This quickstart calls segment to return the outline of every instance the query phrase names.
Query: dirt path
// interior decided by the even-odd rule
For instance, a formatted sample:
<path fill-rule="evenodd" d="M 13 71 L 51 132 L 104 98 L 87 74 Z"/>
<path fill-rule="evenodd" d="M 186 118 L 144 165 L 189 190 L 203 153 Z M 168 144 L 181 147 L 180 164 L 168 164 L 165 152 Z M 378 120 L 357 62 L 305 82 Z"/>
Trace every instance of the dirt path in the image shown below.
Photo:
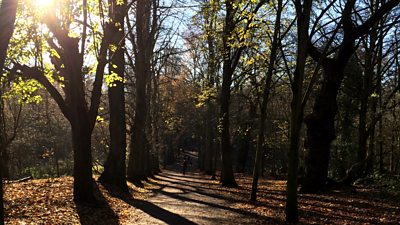
<path fill-rule="evenodd" d="M 154 180 L 149 182 L 153 185 L 152 192 L 147 200 L 150 203 L 154 204 L 153 210 L 155 218 L 150 221 L 146 217 L 141 221 L 134 221 L 138 224 L 263 224 L 264 220 L 255 216 L 248 212 L 229 207 L 235 203 L 228 200 L 221 196 L 211 193 L 207 190 L 210 185 L 218 185 L 214 182 L 206 179 L 197 173 L 190 173 L 184 176 L 179 173 L 172 171 L 166 171 L 156 176 Z"/>
<path fill-rule="evenodd" d="M 190 156 L 192 163 L 185 175 L 182 174 L 182 168 L 181 164 L 182 160 L 178 162 L 168 170 L 164 170 L 161 174 L 156 175 L 154 179 L 149 180 L 147 188 L 151 189 L 147 202 L 154 205 L 145 212 L 151 213 L 152 218 L 145 217 L 135 221 L 135 224 L 174 224 L 181 225 L 202 224 L 206 225 L 210 224 L 265 224 L 265 219 L 254 213 L 232 207 L 238 202 L 223 195 L 219 195 L 216 191 L 220 188 L 218 181 L 209 180 L 209 177 L 199 173 L 195 168 L 197 168 L 197 155 L 186 151 L 185 155 Z"/>

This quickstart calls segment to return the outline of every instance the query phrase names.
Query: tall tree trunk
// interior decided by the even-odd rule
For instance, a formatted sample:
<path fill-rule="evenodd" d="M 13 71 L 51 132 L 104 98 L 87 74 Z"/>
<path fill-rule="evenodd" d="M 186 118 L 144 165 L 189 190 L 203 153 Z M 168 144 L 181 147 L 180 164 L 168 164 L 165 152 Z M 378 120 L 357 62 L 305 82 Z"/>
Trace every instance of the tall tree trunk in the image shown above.
<path fill-rule="evenodd" d="M 364 176 L 367 175 L 372 174 L 374 171 L 375 153 L 375 125 L 372 125 L 369 136 L 368 150 L 366 158 L 366 163 L 365 167 Z"/>
<path fill-rule="evenodd" d="M 7 53 L 8 45 L 14 30 L 14 25 L 16 17 L 16 13 L 18 2 L 17 0 L 2 0 L 0 8 L 0 74 L 3 74 L 3 71 Z M 5 178 L 9 178 L 9 165 L 8 167 L 9 156 L 7 150 L 7 143 L 6 136 L 4 128 L 5 124 L 0 125 L 0 135 L 2 140 L 0 144 L 0 161 L 1 165 L 0 166 L 2 170 L 2 176 L 0 179 Z M 1 115 L 1 119 L 4 123 L 4 106 L 3 99 L 1 99 L 1 112 L 0 110 Z M 0 90 L 0 99 L 3 93 Z M 1 210 L 3 209 L 1 204 Z"/>
<path fill-rule="evenodd" d="M 265 139 L 264 135 L 266 123 L 267 113 L 267 107 L 269 99 L 270 92 L 273 74 L 275 70 L 275 63 L 277 56 L 279 40 L 281 14 L 282 10 L 282 0 L 278 0 L 277 14 L 275 21 L 273 38 L 271 48 L 270 58 L 268 66 L 268 70 L 266 76 L 265 84 L 262 97 L 260 111 L 260 125 L 258 133 L 257 142 L 256 157 L 253 171 L 253 175 L 251 195 L 251 200 L 254 201 L 256 200 L 257 190 L 259 175 L 260 169 L 261 171 L 263 153 L 264 149 L 264 143 Z"/>
<path fill-rule="evenodd" d="M 233 187 L 237 186 L 234 176 L 232 165 L 232 161 L 230 137 L 230 116 L 229 111 L 231 91 L 232 78 L 234 71 L 234 66 L 232 69 L 232 57 L 231 53 L 232 49 L 229 43 L 229 39 L 231 36 L 235 27 L 234 21 L 234 15 L 233 2 L 229 1 L 226 1 L 226 11 L 224 28 L 223 35 L 223 66 L 222 85 L 220 97 L 220 110 L 221 142 L 221 157 L 222 159 L 221 176 L 220 180 L 222 185 L 228 187 Z"/>
<path fill-rule="evenodd" d="M 216 48 L 215 37 L 212 32 L 215 32 L 216 20 L 216 11 L 217 9 L 216 2 L 210 4 L 210 10 L 205 15 L 207 38 L 207 48 L 208 52 L 207 71 L 207 88 L 212 91 L 215 87 L 215 79 L 217 71 L 217 67 Z M 217 146 L 215 146 L 217 124 L 216 123 L 216 117 L 217 115 L 215 101 L 215 96 L 210 96 L 207 102 L 207 119 L 206 124 L 207 128 L 206 132 L 207 143 L 210 156 L 210 170 L 211 178 L 215 179 L 216 170 L 216 166 L 215 166 Z"/>
<path fill-rule="evenodd" d="M 160 140 L 161 142 L 159 127 L 158 128 L 159 120 L 159 116 L 160 118 L 159 111 L 158 98 L 159 94 L 158 81 L 158 77 L 154 76 L 152 82 L 153 80 L 153 91 L 151 100 L 152 110 L 152 121 L 151 131 L 153 139 L 152 140 L 152 148 L 154 152 L 153 169 L 153 174 L 157 174 L 161 171 L 160 168 L 160 156 L 161 152 L 160 145 L 161 147 Z"/>
<path fill-rule="evenodd" d="M 303 85 L 305 74 L 305 68 L 307 56 L 307 45 L 309 37 L 308 34 L 312 4 L 312 0 L 306 0 L 302 3 L 300 0 L 296 0 L 297 22 L 297 34 L 298 38 L 297 43 L 297 50 L 296 67 L 293 78 L 292 91 L 290 139 L 290 146 L 288 154 L 288 166 L 286 198 L 285 215 L 286 213 L 286 222 L 293 223 L 298 223 L 298 218 L 297 181 L 299 158 L 300 137 L 303 117 L 304 110 L 303 95 Z"/>
<path fill-rule="evenodd" d="M 220 110 L 221 116 L 221 150 L 222 160 L 221 177 L 221 181 L 220 179 L 222 185 L 228 187 L 233 187 L 237 186 L 234 176 L 233 171 L 231 150 L 230 135 L 230 118 L 229 114 L 230 92 L 231 80 L 230 65 L 225 65 L 224 63 L 224 67 L 223 80 L 221 94 L 221 106 Z"/>
<path fill-rule="evenodd" d="M 79 39 L 76 39 L 68 37 L 59 38 L 59 41 L 65 42 L 63 46 L 65 57 L 63 61 L 65 64 L 65 73 L 69 77 L 64 80 L 69 83 L 65 85 L 66 101 L 70 112 L 65 116 L 68 118 L 71 125 L 73 150 L 74 150 L 74 166 L 73 170 L 74 176 L 74 201 L 84 203 L 97 204 L 97 200 L 94 196 L 93 187 L 92 166 L 91 145 L 91 136 L 94 125 L 94 119 L 96 116 L 90 113 L 87 105 L 82 72 L 83 62 L 83 56 L 79 51 Z M 95 114 L 97 115 L 97 106 Z"/>
<path fill-rule="evenodd" d="M 214 115 L 213 114 L 212 108 L 210 100 L 208 100 L 207 104 L 206 115 L 205 126 L 206 124 L 205 131 L 205 142 L 204 163 L 204 170 L 207 175 L 212 175 L 212 150 L 214 137 L 213 136 L 213 124 L 212 119 Z"/>
<path fill-rule="evenodd" d="M 116 74 L 119 78 L 109 85 L 108 93 L 110 114 L 109 128 L 110 136 L 110 148 L 108 157 L 104 167 L 104 170 L 99 179 L 100 182 L 116 186 L 117 187 L 124 191 L 128 191 L 126 180 L 126 130 L 125 107 L 124 82 L 123 83 L 125 68 L 124 52 L 125 50 L 125 40 L 124 19 L 126 12 L 126 1 L 122 4 L 117 4 L 117 1 L 113 1 L 110 7 L 111 18 L 115 21 L 114 26 L 111 26 L 111 31 L 114 34 L 111 41 L 112 45 L 117 46 L 116 52 L 109 52 L 111 60 L 110 74 Z"/>
<path fill-rule="evenodd" d="M 358 162 L 362 162 L 366 157 L 367 153 L 367 142 L 368 138 L 367 127 L 367 107 L 368 97 L 362 96 L 361 105 L 359 116 L 359 120 L 358 139 L 357 160 Z"/>
<path fill-rule="evenodd" d="M 382 122 L 382 117 L 379 121 L 379 143 L 378 141 L 379 145 L 379 172 L 382 173 L 384 172 L 384 168 L 383 151 L 383 140 L 382 127 L 383 129 Z"/>
<path fill-rule="evenodd" d="M 9 42 L 14 30 L 14 25 L 16 17 L 16 13 L 18 2 L 18 0 L 4 0 L 1 2 L 0 11 L 0 70 L 3 71 L 3 69 L 7 53 Z"/>
<path fill-rule="evenodd" d="M 146 131 L 145 133 L 147 115 L 148 111 L 147 106 L 147 94 L 146 92 L 147 82 L 150 75 L 151 63 L 151 52 L 148 46 L 150 35 L 150 18 L 151 2 L 146 0 L 138 0 L 136 10 L 136 44 L 137 52 L 135 58 L 136 94 L 136 103 L 134 121 L 131 137 L 132 144 L 130 146 L 130 151 L 127 174 L 128 179 L 135 182 L 139 182 L 147 178 L 147 170 L 148 148 L 146 148 L 147 142 Z"/>
<path fill-rule="evenodd" d="M 302 192 L 316 192 L 325 188 L 326 181 L 327 181 L 330 152 L 330 144 L 335 138 L 335 118 L 337 111 L 337 103 L 336 98 L 343 76 L 343 65 L 339 65 L 336 61 L 333 60 L 324 68 L 324 72 L 327 79 L 322 85 L 321 89 L 315 101 L 312 114 L 309 115 L 304 119 L 307 126 L 307 147 L 309 150 L 306 160 L 306 172 L 302 186 Z"/>
<path fill-rule="evenodd" d="M 146 79 L 137 74 L 136 87 L 136 109 L 135 113 L 134 122 L 131 138 L 132 143 L 130 146 L 130 152 L 128 166 L 127 176 L 129 180 L 136 182 L 146 179 L 147 176 L 146 171 L 146 158 L 147 153 L 146 144 L 146 135 L 144 130 L 145 128 L 147 108 L 146 107 L 146 97 L 145 86 Z M 138 73 L 140 71 L 138 67 L 137 69 Z"/>
<path fill-rule="evenodd" d="M 371 149 L 367 148 L 367 143 L 369 137 L 371 144 L 372 135 L 368 128 L 367 123 L 367 118 L 370 100 L 370 97 L 373 92 L 373 78 L 375 74 L 375 67 L 377 63 L 375 59 L 378 57 L 375 55 L 377 48 L 376 44 L 377 38 L 377 27 L 370 32 L 369 37 L 369 41 L 364 41 L 365 49 L 365 70 L 363 74 L 363 83 L 361 93 L 361 102 L 359 120 L 359 136 L 358 143 L 357 162 L 360 163 L 366 160 L 368 151 L 371 152 Z M 377 103 L 374 98 L 372 101 L 372 119 L 375 115 Z M 366 165 L 361 167 L 363 169 L 358 172 L 359 176 L 363 175 L 367 171 L 363 171 Z M 369 159 L 364 163 L 368 164 Z M 375 126 L 372 123 L 371 126 Z"/>
<path fill-rule="evenodd" d="M 91 133 L 88 121 L 85 117 L 86 111 L 77 111 L 78 114 L 73 115 L 71 120 L 72 136 L 72 141 L 74 152 L 74 165 L 73 169 L 74 181 L 73 188 L 74 186 L 74 201 L 84 203 L 90 203 L 92 204 L 97 202 L 94 196 L 93 191 L 92 165 L 91 148 Z"/>
<path fill-rule="evenodd" d="M 398 142 L 395 132 L 393 132 L 391 140 L 390 158 L 389 161 L 389 171 L 392 175 L 394 173 L 395 163 L 396 165 L 395 159 L 395 155 L 396 145 L 398 145 L 399 144 L 395 142 Z M 396 118 L 395 116 L 394 118 Z"/>
<path fill-rule="evenodd" d="M 3 74 L 4 65 L 7 53 L 9 42 L 14 30 L 14 25 L 16 17 L 16 13 L 18 2 L 17 0 L 2 0 L 0 8 L 0 74 Z M 4 132 L 2 124 L 0 124 L 0 224 L 4 224 L 4 218 L 3 195 L 3 159 L 4 161 L 3 153 L 5 153 L 5 149 L 1 146 L 5 146 Z M 0 121 L 3 121 L 4 118 L 1 118 Z M 2 97 L 0 94 L 0 98 Z"/>
<path fill-rule="evenodd" d="M 220 97 L 220 115 L 221 137 L 221 153 L 222 159 L 221 178 L 221 182 L 223 186 L 235 187 L 237 184 L 234 177 L 232 165 L 232 156 L 230 138 L 230 117 L 229 112 L 230 98 L 231 94 L 230 91 L 232 83 L 232 77 L 245 47 L 233 47 L 231 39 L 234 37 L 235 29 L 237 24 L 237 20 L 235 14 L 239 14 L 234 1 L 225 1 L 225 14 L 222 38 L 223 52 L 222 85 Z M 255 16 L 258 11 L 268 1 L 262 0 L 257 3 L 252 12 Z M 247 24 L 245 29 L 246 33 L 250 29 L 250 25 L 253 21 L 254 17 L 248 20 L 246 18 Z"/>

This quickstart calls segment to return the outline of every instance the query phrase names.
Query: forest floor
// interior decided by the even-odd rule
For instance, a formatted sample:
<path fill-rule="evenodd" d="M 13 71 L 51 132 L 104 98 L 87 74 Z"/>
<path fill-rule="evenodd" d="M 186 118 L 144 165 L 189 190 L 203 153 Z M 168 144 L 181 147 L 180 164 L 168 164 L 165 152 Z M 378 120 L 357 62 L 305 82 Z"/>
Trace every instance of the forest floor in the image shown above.
<path fill-rule="evenodd" d="M 78 205 L 72 201 L 72 178 L 68 177 L 49 179 L 32 180 L 21 182 L 10 182 L 5 185 L 5 217 L 6 224 L 112 224 L 174 224 L 181 225 L 204 224 L 208 225 L 215 224 L 284 224 L 285 187 L 286 181 L 261 179 L 259 187 L 258 203 L 248 201 L 251 188 L 251 176 L 237 174 L 238 188 L 222 188 L 217 181 L 210 180 L 209 177 L 192 170 L 183 176 L 176 166 L 174 170 L 166 170 L 145 182 L 142 188 L 130 184 L 131 194 L 120 194 L 96 182 L 96 195 L 102 202 L 101 206 L 94 208 Z M 391 196 L 383 195 L 380 191 L 359 186 L 354 190 L 339 190 L 317 195 L 307 194 L 299 194 L 299 202 L 300 224 L 400 224 L 400 202 Z"/>

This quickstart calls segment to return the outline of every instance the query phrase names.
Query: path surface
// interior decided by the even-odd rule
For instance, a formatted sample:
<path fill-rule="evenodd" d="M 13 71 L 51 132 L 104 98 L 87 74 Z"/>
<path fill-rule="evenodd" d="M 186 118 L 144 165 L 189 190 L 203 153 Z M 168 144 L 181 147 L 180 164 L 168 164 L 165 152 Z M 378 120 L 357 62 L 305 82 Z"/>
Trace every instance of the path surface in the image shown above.
<path fill-rule="evenodd" d="M 172 171 L 166 171 L 156 177 L 157 182 L 153 184 L 159 188 L 152 190 L 151 196 L 146 200 L 158 207 L 153 207 L 153 217 L 143 217 L 142 220 L 135 221 L 136 224 L 224 224 L 263 224 L 261 219 L 254 218 L 251 214 L 230 207 L 234 203 L 217 195 L 209 194 L 209 191 L 202 187 L 202 185 L 211 183 L 203 177 L 196 173 L 191 173 L 185 176 Z"/>
<path fill-rule="evenodd" d="M 227 198 L 215 192 L 219 187 L 218 181 L 213 181 L 193 169 L 197 167 L 196 155 L 191 155 L 193 164 L 185 175 L 182 174 L 180 165 L 176 164 L 171 170 L 165 170 L 154 178 L 148 182 L 151 184 L 151 192 L 147 202 L 151 203 L 153 209 L 148 208 L 145 213 L 152 212 L 153 215 L 143 217 L 135 221 L 135 224 L 175 224 L 179 225 L 192 224 L 246 224 L 264 224 L 267 222 L 262 218 L 245 210 L 241 210 L 231 206 L 238 203 L 235 201 L 231 201 Z"/>

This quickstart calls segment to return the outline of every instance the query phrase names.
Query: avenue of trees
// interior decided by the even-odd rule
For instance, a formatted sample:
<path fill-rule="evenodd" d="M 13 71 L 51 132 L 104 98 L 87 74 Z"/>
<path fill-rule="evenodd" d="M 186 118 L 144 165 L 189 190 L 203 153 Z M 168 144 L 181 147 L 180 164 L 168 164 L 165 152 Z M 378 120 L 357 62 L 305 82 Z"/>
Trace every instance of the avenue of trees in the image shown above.
<path fill-rule="evenodd" d="M 267 175 L 287 179 L 286 220 L 290 222 L 298 222 L 297 193 L 320 193 L 334 186 L 348 185 L 370 178 L 398 179 L 400 171 L 400 0 L 331 0 L 269 0 L 169 0 L 88 0 L 76 1 L 2 0 L 0 4 L 0 126 L 0 175 L 3 179 L 38 178 L 70 175 L 74 177 L 73 193 L 75 202 L 94 205 L 98 203 L 93 190 L 94 174 L 99 175 L 98 181 L 128 192 L 127 181 L 138 185 L 180 159 L 182 151 L 197 151 L 199 156 L 199 170 L 219 181 L 223 187 L 237 187 L 234 173 L 246 173 L 254 176 L 249 200 L 257 201 L 258 177 Z"/>

